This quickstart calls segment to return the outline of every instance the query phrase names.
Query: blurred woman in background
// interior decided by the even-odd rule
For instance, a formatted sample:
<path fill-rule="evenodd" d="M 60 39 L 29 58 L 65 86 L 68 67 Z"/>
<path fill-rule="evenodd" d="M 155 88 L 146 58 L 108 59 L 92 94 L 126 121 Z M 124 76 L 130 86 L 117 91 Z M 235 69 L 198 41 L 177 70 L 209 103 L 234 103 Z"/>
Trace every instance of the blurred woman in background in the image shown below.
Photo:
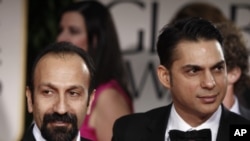
<path fill-rule="evenodd" d="M 60 23 L 60 32 L 57 38 L 57 42 L 64 41 L 70 42 L 87 51 L 92 57 L 95 63 L 97 73 L 95 78 L 96 84 L 96 89 L 95 98 L 92 105 L 91 111 L 85 119 L 81 129 L 81 136 L 94 141 L 110 141 L 112 136 L 112 129 L 114 121 L 118 118 L 124 115 L 131 114 L 133 111 L 132 99 L 128 87 L 128 82 L 121 51 L 116 30 L 111 14 L 107 8 L 97 1 L 90 0 L 92 1 L 85 1 L 77 2 L 71 5 L 62 13 Z"/>

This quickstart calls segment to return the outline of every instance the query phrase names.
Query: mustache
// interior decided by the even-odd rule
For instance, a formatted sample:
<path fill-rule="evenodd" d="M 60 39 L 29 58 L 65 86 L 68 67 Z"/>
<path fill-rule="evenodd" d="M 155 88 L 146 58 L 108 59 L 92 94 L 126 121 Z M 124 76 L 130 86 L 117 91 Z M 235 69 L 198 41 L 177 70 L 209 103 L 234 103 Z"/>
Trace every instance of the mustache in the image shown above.
<path fill-rule="evenodd" d="M 44 138 L 48 141 L 69 141 L 73 139 L 77 136 L 78 131 L 77 122 L 77 118 L 75 114 L 65 113 L 66 114 L 61 114 L 54 112 L 56 113 L 48 113 L 44 115 L 43 121 L 41 129 L 41 133 Z M 62 122 L 70 124 L 72 126 L 58 127 L 48 126 L 49 122 L 50 124 L 52 122 Z"/>
<path fill-rule="evenodd" d="M 44 121 L 45 123 L 54 122 L 59 122 L 57 121 L 62 122 L 69 123 L 73 123 L 77 121 L 77 119 L 76 115 L 74 115 L 69 113 L 61 114 L 55 113 L 51 113 L 53 114 L 45 114 L 44 117 Z"/>

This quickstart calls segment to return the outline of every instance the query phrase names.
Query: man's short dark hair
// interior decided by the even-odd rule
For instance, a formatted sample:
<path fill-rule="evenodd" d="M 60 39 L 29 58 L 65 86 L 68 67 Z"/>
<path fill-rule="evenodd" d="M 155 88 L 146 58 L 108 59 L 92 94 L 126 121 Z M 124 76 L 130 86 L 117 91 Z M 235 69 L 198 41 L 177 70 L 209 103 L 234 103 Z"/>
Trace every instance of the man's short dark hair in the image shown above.
<path fill-rule="evenodd" d="M 175 52 L 174 52 L 177 45 L 179 43 L 184 40 L 193 41 L 197 41 L 201 39 L 207 40 L 211 40 L 215 39 L 216 40 L 223 46 L 223 40 L 222 36 L 217 28 L 210 22 L 204 19 L 195 17 L 191 17 L 193 18 L 188 18 L 180 20 L 172 24 L 170 24 L 164 27 L 161 32 L 158 39 L 157 44 L 157 52 L 160 60 L 160 64 L 165 66 L 166 68 L 170 69 L 174 60 Z"/>

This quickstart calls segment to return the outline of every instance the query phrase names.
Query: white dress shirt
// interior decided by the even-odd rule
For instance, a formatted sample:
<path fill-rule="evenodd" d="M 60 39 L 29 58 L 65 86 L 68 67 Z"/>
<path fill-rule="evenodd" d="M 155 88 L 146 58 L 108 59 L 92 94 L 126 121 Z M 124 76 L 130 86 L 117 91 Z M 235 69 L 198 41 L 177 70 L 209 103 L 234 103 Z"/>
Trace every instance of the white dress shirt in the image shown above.
<path fill-rule="evenodd" d="M 173 103 L 173 107 L 172 105 L 170 115 L 169 117 L 168 124 L 165 134 L 165 141 L 170 141 L 169 135 L 169 131 L 174 129 L 182 131 L 186 131 L 197 130 L 205 129 L 209 128 L 211 131 L 212 135 L 211 137 L 212 141 L 216 141 L 217 134 L 219 126 L 219 123 L 221 115 L 222 110 L 220 105 L 219 107 L 216 111 L 207 121 L 200 125 L 196 127 L 192 127 L 182 119 L 178 113 L 176 111 Z"/>
<path fill-rule="evenodd" d="M 34 124 L 33 130 L 33 134 L 35 138 L 36 141 L 46 141 L 42 136 L 40 131 L 36 124 Z M 77 137 L 76 141 L 80 141 L 80 133 L 79 131 Z"/>
<path fill-rule="evenodd" d="M 230 109 L 230 111 L 231 111 L 239 115 L 242 115 L 240 114 L 239 105 L 238 99 L 235 95 L 234 98 L 235 100 L 233 105 Z"/>

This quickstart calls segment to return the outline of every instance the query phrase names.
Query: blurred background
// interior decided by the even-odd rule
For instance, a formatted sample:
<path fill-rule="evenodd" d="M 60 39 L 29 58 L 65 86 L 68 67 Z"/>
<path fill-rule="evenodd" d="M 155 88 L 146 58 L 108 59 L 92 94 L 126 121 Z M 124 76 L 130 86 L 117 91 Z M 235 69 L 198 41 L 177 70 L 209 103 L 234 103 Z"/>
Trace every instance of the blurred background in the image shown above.
<path fill-rule="evenodd" d="M 58 26 L 61 10 L 75 0 L 0 0 L 0 141 L 15 141 L 19 140 L 25 130 L 32 120 L 31 114 L 27 114 L 25 94 L 26 77 L 29 72 L 30 67 L 34 58 L 41 48 L 55 41 L 58 30 Z M 154 49 L 157 37 L 161 28 L 168 23 L 181 6 L 196 0 L 98 0 L 109 7 L 113 16 L 117 30 L 123 53 L 133 87 L 133 95 L 135 112 L 143 112 L 153 108 L 165 105 L 171 103 L 171 98 L 167 91 L 162 88 L 157 79 L 155 69 L 159 63 Z M 238 26 L 242 29 L 249 51 L 250 49 L 250 0 L 202 0 L 205 2 L 210 3 L 220 8 L 224 14 Z"/>

